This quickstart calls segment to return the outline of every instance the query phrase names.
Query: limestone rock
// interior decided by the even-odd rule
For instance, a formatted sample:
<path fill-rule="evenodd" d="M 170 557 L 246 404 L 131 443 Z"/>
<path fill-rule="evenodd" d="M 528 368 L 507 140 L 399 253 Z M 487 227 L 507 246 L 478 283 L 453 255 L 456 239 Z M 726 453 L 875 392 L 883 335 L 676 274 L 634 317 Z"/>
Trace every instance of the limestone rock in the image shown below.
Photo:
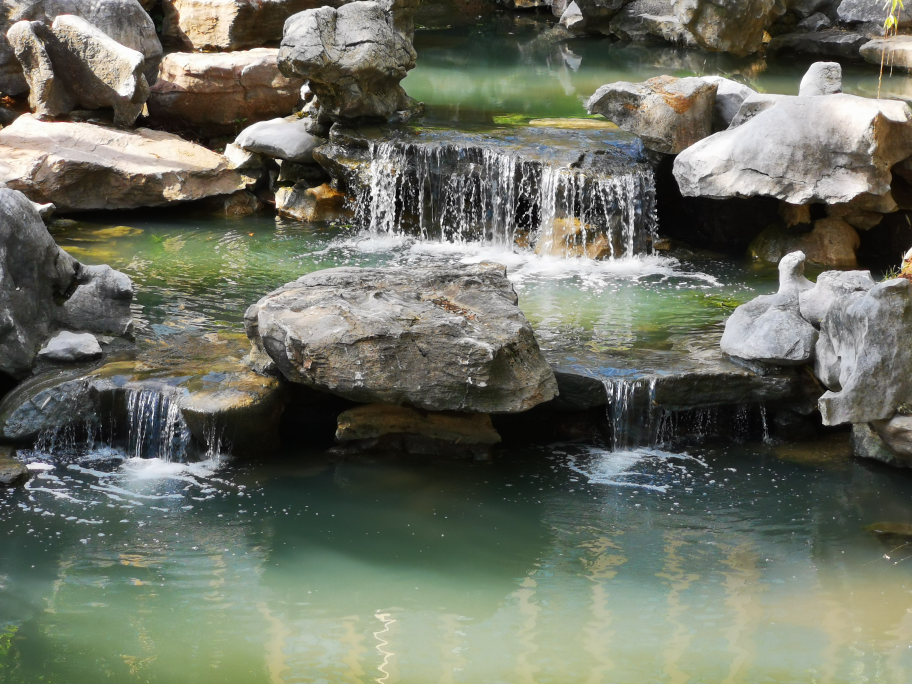
<path fill-rule="evenodd" d="M 830 389 L 820 398 L 819 405 L 824 424 L 863 423 L 891 418 L 900 404 L 912 401 L 912 345 L 908 344 L 912 327 L 912 283 L 904 279 L 896 279 L 877 284 L 867 291 L 850 293 L 836 301 L 830 308 L 822 323 L 815 374 Z"/>
<path fill-rule="evenodd" d="M 912 155 L 912 110 L 903 102 L 874 100 L 843 94 L 824 97 L 787 97 L 737 127 L 717 133 L 680 153 L 674 163 L 674 174 L 683 195 L 719 198 L 767 195 L 795 204 L 822 202 L 830 204 L 889 198 L 892 166 Z"/>
<path fill-rule="evenodd" d="M 648 42 L 662 42 L 691 47 L 699 47 L 694 37 L 673 14 L 672 3 L 658 0 L 632 0 L 611 20 L 610 31 L 623 40 L 639 43 Z"/>
<path fill-rule="evenodd" d="M 882 59 L 885 66 L 894 67 L 912 71 L 912 36 L 906 35 L 897 35 L 889 37 L 885 40 L 881 38 L 872 40 L 862 45 L 859 51 L 862 57 L 868 62 L 880 66 Z"/>
<path fill-rule="evenodd" d="M 245 188 L 250 179 L 233 169 L 223 156 L 169 133 L 144 129 L 122 131 L 84 123 L 42 122 L 30 116 L 22 116 L 10 126 L 0 130 L 0 182 L 22 192 L 35 202 L 54 202 L 59 211 L 81 211 L 95 209 L 122 209 L 160 205 L 231 193 Z"/>
<path fill-rule="evenodd" d="M 248 336 L 253 344 L 252 361 L 268 366 L 273 364 L 287 379 L 362 403 L 410 404 L 421 409 L 495 413 L 521 412 L 554 397 L 558 391 L 553 373 L 541 353 L 530 325 L 517 307 L 517 298 L 502 266 L 484 263 L 443 268 L 383 269 L 334 268 L 311 273 L 271 293 L 249 308 L 244 318 Z"/>
<path fill-rule="evenodd" d="M 668 76 L 662 76 L 640 83 L 618 82 L 601 86 L 587 102 L 587 111 L 591 114 L 600 114 L 623 129 L 640 137 L 647 148 L 667 154 L 676 154 L 711 134 L 716 85 L 695 77 L 680 79 Z"/>
<path fill-rule="evenodd" d="M 841 0 L 836 11 L 839 22 L 847 24 L 863 24 L 874 23 L 882 25 L 885 18 L 885 11 L 882 4 L 868 2 L 864 0 Z M 899 12 L 899 20 L 900 26 L 912 23 L 912 7 L 907 7 Z"/>
<path fill-rule="evenodd" d="M 560 24 L 569 29 L 571 29 L 584 23 L 585 20 L 577 3 L 575 1 L 569 3 L 561 14 L 560 17 Z"/>
<path fill-rule="evenodd" d="M 763 44 L 763 34 L 775 18 L 776 8 L 776 0 L 674 0 L 674 14 L 695 37 L 698 44 L 706 50 L 728 52 L 738 56 L 744 56 L 757 52 Z"/>
<path fill-rule="evenodd" d="M 241 132 L 238 136 L 234 144 L 242 149 L 269 157 L 300 163 L 314 163 L 313 151 L 318 147 L 325 144 L 326 140 L 313 135 L 308 131 L 309 122 L 305 119 L 293 116 L 286 118 L 279 118 L 254 124 Z"/>
<path fill-rule="evenodd" d="M 278 49 L 259 48 L 251 50 L 223 53 L 172 53 L 167 55 L 162 62 L 159 82 L 152 88 L 148 104 L 150 117 L 159 124 L 173 127 L 189 126 L 208 135 L 236 132 L 243 127 L 276 117 L 289 115 L 297 105 L 303 80 L 297 77 L 287 78 L 279 72 L 277 62 Z"/>
<path fill-rule="evenodd" d="M 132 326 L 129 311 L 129 299 L 122 301 L 109 301 L 109 293 L 91 286 L 91 278 L 86 279 L 85 274 L 104 268 L 129 283 L 129 278 L 106 267 L 87 267 L 76 261 L 57 246 L 29 200 L 17 191 L 0 187 L 0 372 L 20 379 L 30 371 L 38 350 L 55 328 L 96 331 L 111 334 L 122 334 L 125 327 Z M 111 318 L 91 322 L 92 327 L 77 325 L 81 322 L 67 307 L 68 301 L 74 299 L 98 310 L 120 309 L 127 319 L 117 319 L 117 327 L 110 328 L 105 325 Z"/>
<path fill-rule="evenodd" d="M 772 39 L 767 47 L 767 54 L 774 55 L 781 53 L 798 53 L 825 58 L 838 58 L 857 61 L 860 47 L 869 41 L 863 34 L 834 29 L 811 32 L 801 32 L 779 35 Z"/>
<path fill-rule="evenodd" d="M 30 478 L 30 472 L 26 466 L 15 458 L 15 451 L 8 447 L 0 447 L 0 487 L 10 487 L 22 485 Z"/>
<path fill-rule="evenodd" d="M 344 211 L 345 195 L 328 184 L 313 187 L 309 187 L 306 182 L 300 182 L 291 187 L 283 187 L 278 189 L 276 193 L 276 211 L 281 215 L 308 222 L 323 221 L 330 221 L 342 218 Z"/>
<path fill-rule="evenodd" d="M 102 349 L 96 338 L 91 333 L 73 333 L 66 331 L 62 331 L 48 342 L 38 353 L 39 358 L 50 361 L 66 363 L 80 362 L 93 360 L 101 357 L 103 353 Z"/>
<path fill-rule="evenodd" d="M 877 432 L 867 423 L 852 425 L 852 440 L 853 453 L 858 457 L 876 461 L 894 466 L 906 466 L 911 465 L 908 460 L 900 457 L 888 446 Z"/>
<path fill-rule="evenodd" d="M 732 119 L 729 128 L 736 128 L 750 120 L 762 112 L 774 106 L 780 102 L 791 97 L 786 95 L 761 93 L 752 93 L 742 101 L 741 105 Z"/>
<path fill-rule="evenodd" d="M 737 308 L 726 323 L 720 346 L 726 354 L 743 360 L 784 366 L 805 364 L 813 360 L 818 333 L 799 313 L 799 297 L 801 292 L 811 289 L 813 285 L 803 275 L 805 255 L 800 252 L 795 252 L 781 259 L 779 266 L 780 276 L 780 288 L 776 295 L 761 296 Z"/>
<path fill-rule="evenodd" d="M 904 458 L 908 465 L 912 467 L 912 416 L 897 414 L 888 420 L 878 421 L 873 421 L 871 425 L 886 445 L 896 454 Z"/>
<path fill-rule="evenodd" d="M 799 93 L 800 97 L 829 95 L 841 92 L 842 86 L 842 66 L 836 62 L 814 62 L 800 81 Z"/>
<path fill-rule="evenodd" d="M 144 74 L 149 85 L 155 84 L 163 52 L 153 21 L 137 0 L 5 0 L 0 6 L 0 91 L 12 95 L 19 95 L 28 91 L 28 85 L 23 75 L 21 67 L 5 36 L 12 25 L 20 21 L 39 21 L 49 26 L 58 15 L 73 15 L 83 19 L 121 45 L 143 54 L 145 65 Z"/>
<path fill-rule="evenodd" d="M 833 304 L 842 297 L 854 292 L 865 292 L 874 286 L 875 282 L 868 271 L 827 271 L 820 274 L 813 289 L 802 291 L 799 296 L 801 316 L 813 325 L 819 328 Z"/>
<path fill-rule="evenodd" d="M 373 404 L 350 409 L 339 415 L 336 439 L 343 442 L 366 439 L 372 439 L 391 434 L 415 434 L 434 439 L 467 444 L 498 444 L 502 439 L 493 426 L 489 414 L 452 412 L 427 412 L 408 407 Z"/>
<path fill-rule="evenodd" d="M 804 233 L 795 233 L 777 226 L 768 227 L 754 240 L 749 248 L 750 256 L 770 262 L 776 263 L 785 255 L 799 250 L 806 254 L 808 262 L 821 266 L 841 268 L 852 268 L 857 265 L 856 252 L 860 244 L 860 239 L 854 228 L 839 218 L 831 217 L 815 221 L 812 231 Z"/>
<path fill-rule="evenodd" d="M 717 86 L 715 102 L 713 109 L 713 132 L 727 129 L 741 108 L 743 103 L 750 97 L 758 93 L 744 84 L 719 76 L 702 77 L 705 82 L 713 83 Z"/>
<path fill-rule="evenodd" d="M 185 47 L 195 50 L 212 50 L 233 51 L 277 43 L 282 37 L 283 26 L 288 18 L 297 13 L 324 4 L 342 4 L 312 0 L 163 0 L 164 20 L 162 31 L 164 37 L 181 42 Z"/>
<path fill-rule="evenodd" d="M 280 70 L 288 77 L 304 77 L 317 98 L 321 119 L 336 121 L 369 120 L 390 120 L 400 113 L 416 106 L 399 84 L 416 64 L 416 54 L 412 44 L 411 7 L 389 8 L 389 4 L 361 0 L 338 8 L 322 7 L 295 14 L 286 23 L 278 58 Z"/>

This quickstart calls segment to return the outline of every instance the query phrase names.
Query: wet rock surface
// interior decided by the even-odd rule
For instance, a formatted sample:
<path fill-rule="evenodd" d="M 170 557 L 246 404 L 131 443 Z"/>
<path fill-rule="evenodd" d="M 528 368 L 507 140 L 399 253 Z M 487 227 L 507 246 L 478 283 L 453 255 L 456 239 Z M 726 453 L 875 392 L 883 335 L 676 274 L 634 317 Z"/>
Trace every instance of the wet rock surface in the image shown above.
<path fill-rule="evenodd" d="M 10 487 L 22 485 L 29 479 L 30 474 L 28 468 L 22 463 L 15 459 L 15 451 L 7 447 L 0 446 L 0 487 Z"/>
<path fill-rule="evenodd" d="M 63 331 L 51 339 L 38 353 L 39 358 L 46 360 L 65 363 L 90 361 L 100 358 L 103 354 L 103 350 L 95 337 L 88 333 L 74 333 Z"/>
<path fill-rule="evenodd" d="M 267 295 L 247 311 L 245 320 L 255 363 L 276 369 L 289 380 L 363 403 L 406 404 L 429 410 L 452 410 L 487 413 L 520 412 L 554 397 L 558 389 L 552 371 L 543 357 L 530 325 L 517 307 L 517 299 L 501 265 L 486 263 L 448 268 L 419 268 L 407 273 L 390 269 L 335 268 L 312 273 Z"/>

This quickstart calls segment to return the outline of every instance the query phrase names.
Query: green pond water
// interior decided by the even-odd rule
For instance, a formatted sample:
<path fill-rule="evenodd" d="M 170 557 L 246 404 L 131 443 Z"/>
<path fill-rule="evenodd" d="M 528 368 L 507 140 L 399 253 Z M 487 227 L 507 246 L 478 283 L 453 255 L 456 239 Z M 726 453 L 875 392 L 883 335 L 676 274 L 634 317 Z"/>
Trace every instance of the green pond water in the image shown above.
<path fill-rule="evenodd" d="M 560 444 L 502 450 L 491 462 L 425 461 L 397 457 L 330 461 L 304 433 L 273 457 L 241 461 L 224 456 L 190 465 L 132 458 L 106 447 L 69 459 L 31 453 L 33 478 L 25 489 L 0 492 L 0 684 L 129 682 L 238 684 L 491 682 L 575 684 L 714 683 L 775 684 L 908 683 L 912 677 L 912 537 L 877 535 L 864 528 L 881 521 L 912 525 L 912 478 L 905 473 L 852 460 L 846 432 L 811 443 L 736 444 L 709 440 L 680 452 L 643 448 L 614 452 L 601 445 Z M 267 291 L 315 269 L 345 265 L 413 265 L 490 259 L 504 263 L 549 360 L 603 369 L 672 368 L 686 361 L 681 341 L 711 339 L 734 305 L 776 289 L 776 269 L 702 253 L 678 252 L 613 262 L 539 258 L 524 252 L 365 237 L 348 228 L 262 217 L 222 220 L 186 209 L 89 216 L 52 231 L 59 244 L 85 263 L 108 263 L 134 279 L 139 356 L 162 364 L 167 351 L 204 358 L 243 333 L 243 311 Z M 621 47 L 597 40 L 550 45 L 522 23 L 418 33 L 419 65 L 405 83 L 411 94 L 429 103 L 431 121 L 491 124 L 494 116 L 558 117 L 582 115 L 581 99 L 604 82 L 700 69 L 712 74 L 714 57 L 684 51 Z M 720 61 L 727 73 L 747 73 L 771 92 L 795 90 L 804 66 Z M 870 87 L 870 69 L 847 70 L 847 89 Z"/>

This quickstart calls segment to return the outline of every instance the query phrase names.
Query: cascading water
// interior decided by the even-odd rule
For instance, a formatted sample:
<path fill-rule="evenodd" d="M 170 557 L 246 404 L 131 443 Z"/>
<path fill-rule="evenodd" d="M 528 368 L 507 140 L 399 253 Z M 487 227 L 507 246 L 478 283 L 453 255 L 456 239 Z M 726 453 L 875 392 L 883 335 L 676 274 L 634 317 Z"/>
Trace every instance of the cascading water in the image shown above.
<path fill-rule="evenodd" d="M 608 401 L 607 415 L 612 427 L 612 451 L 623 451 L 644 443 L 652 444 L 654 409 L 654 402 L 656 379 L 630 379 L 603 379 Z"/>
<path fill-rule="evenodd" d="M 165 461 L 184 460 L 191 436 L 189 429 L 184 421 L 177 403 L 171 393 L 158 389 L 140 388 L 128 390 L 127 399 L 128 432 L 127 439 L 127 452 L 129 456 L 139 458 L 158 458 Z"/>

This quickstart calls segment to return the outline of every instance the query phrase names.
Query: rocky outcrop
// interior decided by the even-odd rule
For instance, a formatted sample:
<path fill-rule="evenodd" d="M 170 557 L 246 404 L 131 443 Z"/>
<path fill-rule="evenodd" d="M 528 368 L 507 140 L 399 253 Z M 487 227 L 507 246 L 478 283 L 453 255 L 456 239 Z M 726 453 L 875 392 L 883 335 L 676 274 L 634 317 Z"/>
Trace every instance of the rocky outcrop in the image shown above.
<path fill-rule="evenodd" d="M 163 37 L 180 43 L 193 50 L 213 50 L 232 51 L 275 44 L 282 38 L 282 30 L 287 19 L 296 13 L 325 4 L 333 5 L 341 3 L 312 0 L 163 0 L 164 20 L 162 31 Z"/>
<path fill-rule="evenodd" d="M 427 410 L 450 410 L 485 413 L 509 413 L 523 411 L 554 397 L 558 391 L 554 375 L 541 353 L 531 327 L 518 308 L 516 296 L 502 266 L 484 263 L 446 268 L 382 269 L 333 268 L 309 274 L 271 293 L 249 308 L 245 316 L 247 333 L 253 345 L 252 361 L 260 367 L 277 370 L 287 379 L 355 401 L 396 405 L 407 404 Z"/>
<path fill-rule="evenodd" d="M 890 204 L 891 167 L 912 155 L 912 110 L 903 102 L 866 99 L 844 94 L 822 97 L 785 97 L 735 128 L 714 134 L 683 151 L 674 161 L 674 174 L 683 195 L 719 198 L 767 195 L 794 204 L 817 202 L 835 204 L 852 202 L 867 210 L 880 203 Z"/>
<path fill-rule="evenodd" d="M 777 295 L 761 296 L 737 308 L 727 321 L 720 345 L 723 352 L 738 359 L 782 366 L 803 365 L 812 361 L 818 336 L 817 330 L 800 316 L 799 297 L 802 292 L 812 289 L 814 285 L 803 276 L 805 255 L 797 251 L 782 259 L 779 264 L 780 286 Z"/>
<path fill-rule="evenodd" d="M 416 54 L 412 44 L 412 14 L 417 4 L 409 0 L 384 0 L 384 2 L 354 2 L 338 8 L 326 7 L 305 11 L 290 18 L 286 24 L 278 58 L 279 67 L 285 76 L 305 78 L 317 100 L 318 118 L 323 121 L 389 120 L 395 118 L 408 118 L 408 112 L 417 106 L 399 84 L 415 65 Z"/>
<path fill-rule="evenodd" d="M 591 114 L 600 114 L 623 129 L 640 137 L 648 149 L 668 154 L 679 153 L 711 134 L 716 90 L 717 84 L 700 78 L 686 78 L 680 79 L 668 76 L 662 76 L 640 83 L 618 82 L 605 85 L 598 89 L 587 102 L 587 111 Z"/>
<path fill-rule="evenodd" d="M 105 0 L 101 1 L 71 0 L 6 0 L 0 7 L 0 91 L 12 95 L 19 95 L 28 91 L 28 85 L 23 75 L 21 67 L 6 38 L 7 31 L 18 21 L 39 21 L 49 26 L 58 15 L 72 15 L 82 18 L 121 45 L 142 53 L 145 62 L 144 73 L 150 86 L 155 82 L 163 52 L 153 21 L 137 0 Z"/>
<path fill-rule="evenodd" d="M 674 13 L 679 20 L 694 36 L 698 44 L 706 50 L 728 52 L 738 56 L 744 56 L 757 52 L 763 44 L 763 35 L 777 14 L 777 5 L 775 0 L 674 0 Z"/>
<path fill-rule="evenodd" d="M 830 217 L 815 221 L 811 232 L 795 232 L 780 226 L 770 226 L 758 235 L 749 247 L 749 253 L 755 258 L 776 263 L 787 254 L 797 251 L 805 253 L 808 262 L 820 266 L 836 268 L 854 268 L 857 264 L 856 251 L 860 245 L 859 235 L 851 225 L 839 218 Z"/>
<path fill-rule="evenodd" d="M 873 287 L 875 283 L 868 271 L 828 271 L 819 275 L 813 289 L 802 291 L 799 296 L 801 316 L 816 327 L 820 327 L 827 314 L 835 303 L 842 297 L 855 292 L 865 292 Z"/>
<path fill-rule="evenodd" d="M 259 48 L 251 50 L 223 53 L 170 53 L 162 62 L 159 82 L 152 88 L 148 104 L 150 117 L 159 125 L 174 129 L 188 127 L 205 135 L 219 135 L 231 132 L 237 133 L 243 127 L 276 117 L 290 115 L 300 98 L 301 78 L 287 78 L 279 72 L 277 62 L 278 49 Z"/>
<path fill-rule="evenodd" d="M 839 21 L 846 24 L 870 24 L 883 25 L 885 17 L 885 11 L 881 5 L 863 0 L 841 0 L 836 10 L 836 14 Z M 912 21 L 912 8 L 908 7 L 900 10 L 898 16 L 900 26 L 909 25 Z"/>
<path fill-rule="evenodd" d="M 868 62 L 879 66 L 883 60 L 884 65 L 893 68 L 899 68 L 912 71 L 912 36 L 906 35 L 896 35 L 885 39 L 874 39 L 861 46 L 859 50 L 861 56 Z"/>
<path fill-rule="evenodd" d="M 254 180 L 231 168 L 226 157 L 168 133 L 140 128 L 134 131 L 122 131 L 84 123 L 42 122 L 30 116 L 24 116 L 0 131 L 0 181 L 13 189 L 21 191 L 33 201 L 41 203 L 53 202 L 60 211 L 82 211 L 94 209 L 121 209 L 160 205 L 231 193 L 244 189 Z"/>
<path fill-rule="evenodd" d="M 31 202 L 21 193 L 8 189 L 0 189 L 0 371 L 16 378 L 24 377 L 31 369 L 39 349 L 56 329 L 85 330 L 121 335 L 133 332 L 130 305 L 132 294 L 129 278 L 104 266 L 87 267 L 79 263 L 56 245 Z M 113 274 L 127 285 L 127 290 L 112 298 L 106 290 L 96 287 L 97 274 L 102 271 Z M 88 320 L 67 304 L 75 298 L 86 309 L 104 310 L 108 314 L 104 319 Z"/>
<path fill-rule="evenodd" d="M 145 63 L 142 53 L 123 46 L 83 19 L 72 15 L 59 15 L 49 29 L 40 22 L 18 22 L 11 27 L 7 34 L 8 41 L 21 65 L 30 90 L 29 99 L 33 111 L 41 117 L 52 117 L 67 113 L 77 108 L 93 110 L 105 107 L 114 108 L 114 123 L 126 126 L 133 125 L 150 93 L 144 73 Z"/>
<path fill-rule="evenodd" d="M 622 40 L 634 42 L 659 42 L 690 47 L 698 47 L 694 37 L 673 14 L 672 3 L 661 0 L 635 0 L 629 3 L 611 20 L 610 31 Z"/>

